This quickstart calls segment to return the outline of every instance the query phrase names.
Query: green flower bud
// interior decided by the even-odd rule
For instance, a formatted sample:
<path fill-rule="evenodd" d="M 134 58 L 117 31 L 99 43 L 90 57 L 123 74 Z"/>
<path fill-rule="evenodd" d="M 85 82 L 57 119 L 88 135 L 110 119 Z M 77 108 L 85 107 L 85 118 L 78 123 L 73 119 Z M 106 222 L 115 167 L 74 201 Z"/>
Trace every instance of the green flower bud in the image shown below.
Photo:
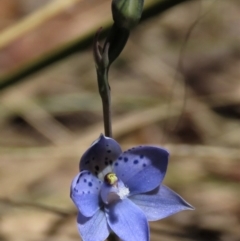
<path fill-rule="evenodd" d="M 113 0 L 112 3 L 112 11 L 113 19 L 114 21 L 117 26 L 122 28 L 129 29 L 133 28 L 139 21 L 141 17 L 143 9 L 144 0 Z"/>

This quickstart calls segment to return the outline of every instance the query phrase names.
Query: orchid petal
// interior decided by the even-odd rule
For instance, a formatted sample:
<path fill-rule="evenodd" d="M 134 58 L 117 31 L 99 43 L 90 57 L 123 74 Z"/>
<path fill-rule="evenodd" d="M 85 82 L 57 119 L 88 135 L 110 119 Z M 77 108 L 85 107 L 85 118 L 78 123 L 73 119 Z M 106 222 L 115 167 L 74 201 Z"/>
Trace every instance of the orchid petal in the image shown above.
<path fill-rule="evenodd" d="M 130 197 L 131 200 L 142 209 L 146 216 L 148 221 L 153 221 L 158 220 L 164 218 L 181 211 L 186 210 L 190 210 L 194 209 L 190 204 L 185 201 L 182 197 L 167 187 L 163 185 L 160 186 L 151 192 L 144 194 L 138 194 Z"/>
<path fill-rule="evenodd" d="M 108 226 L 105 214 L 102 210 L 100 210 L 94 214 L 95 215 L 90 218 L 85 217 L 79 213 L 78 212 L 77 223 L 78 229 L 83 241 L 102 241 L 106 240 L 109 235 L 110 231 L 109 227 Z"/>
<path fill-rule="evenodd" d="M 100 198 L 99 198 L 102 182 L 93 175 L 88 171 L 84 171 L 80 173 L 74 178 L 74 179 L 71 186 L 71 195 L 70 195 L 73 201 L 79 210 L 85 217 L 89 217 L 93 216 L 100 207 Z"/>
<path fill-rule="evenodd" d="M 166 150 L 161 148 L 150 146 L 144 146 L 140 147 L 136 147 L 131 149 L 126 152 L 122 153 L 114 164 L 113 169 L 116 174 L 124 183 L 128 187 L 130 191 L 131 195 L 150 191 L 156 188 L 162 181 L 165 175 L 167 169 L 168 159 L 169 154 Z"/>
<path fill-rule="evenodd" d="M 110 227 L 122 241 L 149 241 L 149 228 L 148 223 L 146 217 L 140 208 L 135 205 L 134 203 L 127 199 L 125 199 L 111 204 L 105 207 L 107 219 L 108 223 Z"/>
<path fill-rule="evenodd" d="M 100 134 L 100 137 L 91 145 L 89 149 L 85 152 L 80 161 L 80 170 L 87 170 L 91 172 L 103 180 L 104 176 L 105 175 L 112 170 L 111 166 L 112 166 L 113 161 L 117 159 L 117 157 L 122 153 L 121 148 L 117 142 L 113 139 Z"/>

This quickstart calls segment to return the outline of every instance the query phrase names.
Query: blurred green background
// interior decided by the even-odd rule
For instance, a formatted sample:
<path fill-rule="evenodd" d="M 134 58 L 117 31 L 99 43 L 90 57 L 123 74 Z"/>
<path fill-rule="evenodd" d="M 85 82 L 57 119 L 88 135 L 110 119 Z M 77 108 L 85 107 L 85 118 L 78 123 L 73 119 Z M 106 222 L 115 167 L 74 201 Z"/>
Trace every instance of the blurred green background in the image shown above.
<path fill-rule="evenodd" d="M 185 241 L 189 240 L 206 241 L 240 241 L 240 235 L 240 107 L 240 2 L 236 0 L 193 0 L 182 3 L 160 14 L 154 12 L 155 6 L 162 0 L 146 0 L 144 4 L 152 9 L 144 20 L 134 29 L 124 50 L 111 68 L 109 77 L 112 91 L 113 117 L 113 135 L 125 149 L 143 143 L 163 146 L 170 150 L 171 155 L 165 183 L 180 194 L 195 207 L 195 211 L 186 211 L 160 221 L 151 223 L 151 240 L 172 241 Z M 112 24 L 109 0 L 0 0 L 0 7 L 0 204 L 0 241 L 38 240 L 80 240 L 76 226 L 76 210 L 69 197 L 69 188 L 72 178 L 77 174 L 79 159 L 88 146 L 103 132 L 101 101 L 98 93 L 95 70 L 91 48 L 92 36 L 97 29 L 102 26 L 106 29 Z M 14 83 L 9 81 L 26 69 L 39 62 L 47 60 L 53 55 L 66 57 Z M 68 47 L 75 44 L 77 51 Z"/>

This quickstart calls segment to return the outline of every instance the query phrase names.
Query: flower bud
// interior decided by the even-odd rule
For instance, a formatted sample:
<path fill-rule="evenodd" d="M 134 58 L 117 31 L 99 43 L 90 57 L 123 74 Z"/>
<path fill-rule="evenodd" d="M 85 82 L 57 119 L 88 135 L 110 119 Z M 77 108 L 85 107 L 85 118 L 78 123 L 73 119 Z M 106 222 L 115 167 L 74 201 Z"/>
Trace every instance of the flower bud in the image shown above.
<path fill-rule="evenodd" d="M 113 0 L 112 3 L 112 11 L 113 19 L 116 25 L 118 25 L 118 27 L 129 29 L 133 28 L 139 21 L 141 17 L 143 9 L 144 0 Z"/>

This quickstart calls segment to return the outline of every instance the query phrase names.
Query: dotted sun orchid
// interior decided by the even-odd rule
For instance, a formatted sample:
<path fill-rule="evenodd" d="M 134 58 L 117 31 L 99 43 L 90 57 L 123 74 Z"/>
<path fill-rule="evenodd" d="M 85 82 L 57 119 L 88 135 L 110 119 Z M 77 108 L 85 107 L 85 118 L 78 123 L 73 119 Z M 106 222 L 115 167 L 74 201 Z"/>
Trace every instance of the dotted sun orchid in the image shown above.
<path fill-rule="evenodd" d="M 161 184 L 166 173 L 169 153 L 166 150 L 158 147 L 150 146 L 142 146 L 134 147 L 122 153 L 120 146 L 114 139 L 101 135 L 84 154 L 80 161 L 80 172 L 74 179 L 71 186 L 71 197 L 78 210 L 77 224 L 80 235 L 84 241 L 104 241 L 112 231 L 123 241 L 149 241 L 149 228 L 148 221 L 153 221 L 161 219 L 183 210 L 191 210 L 193 207 L 177 194 L 167 187 Z"/>

